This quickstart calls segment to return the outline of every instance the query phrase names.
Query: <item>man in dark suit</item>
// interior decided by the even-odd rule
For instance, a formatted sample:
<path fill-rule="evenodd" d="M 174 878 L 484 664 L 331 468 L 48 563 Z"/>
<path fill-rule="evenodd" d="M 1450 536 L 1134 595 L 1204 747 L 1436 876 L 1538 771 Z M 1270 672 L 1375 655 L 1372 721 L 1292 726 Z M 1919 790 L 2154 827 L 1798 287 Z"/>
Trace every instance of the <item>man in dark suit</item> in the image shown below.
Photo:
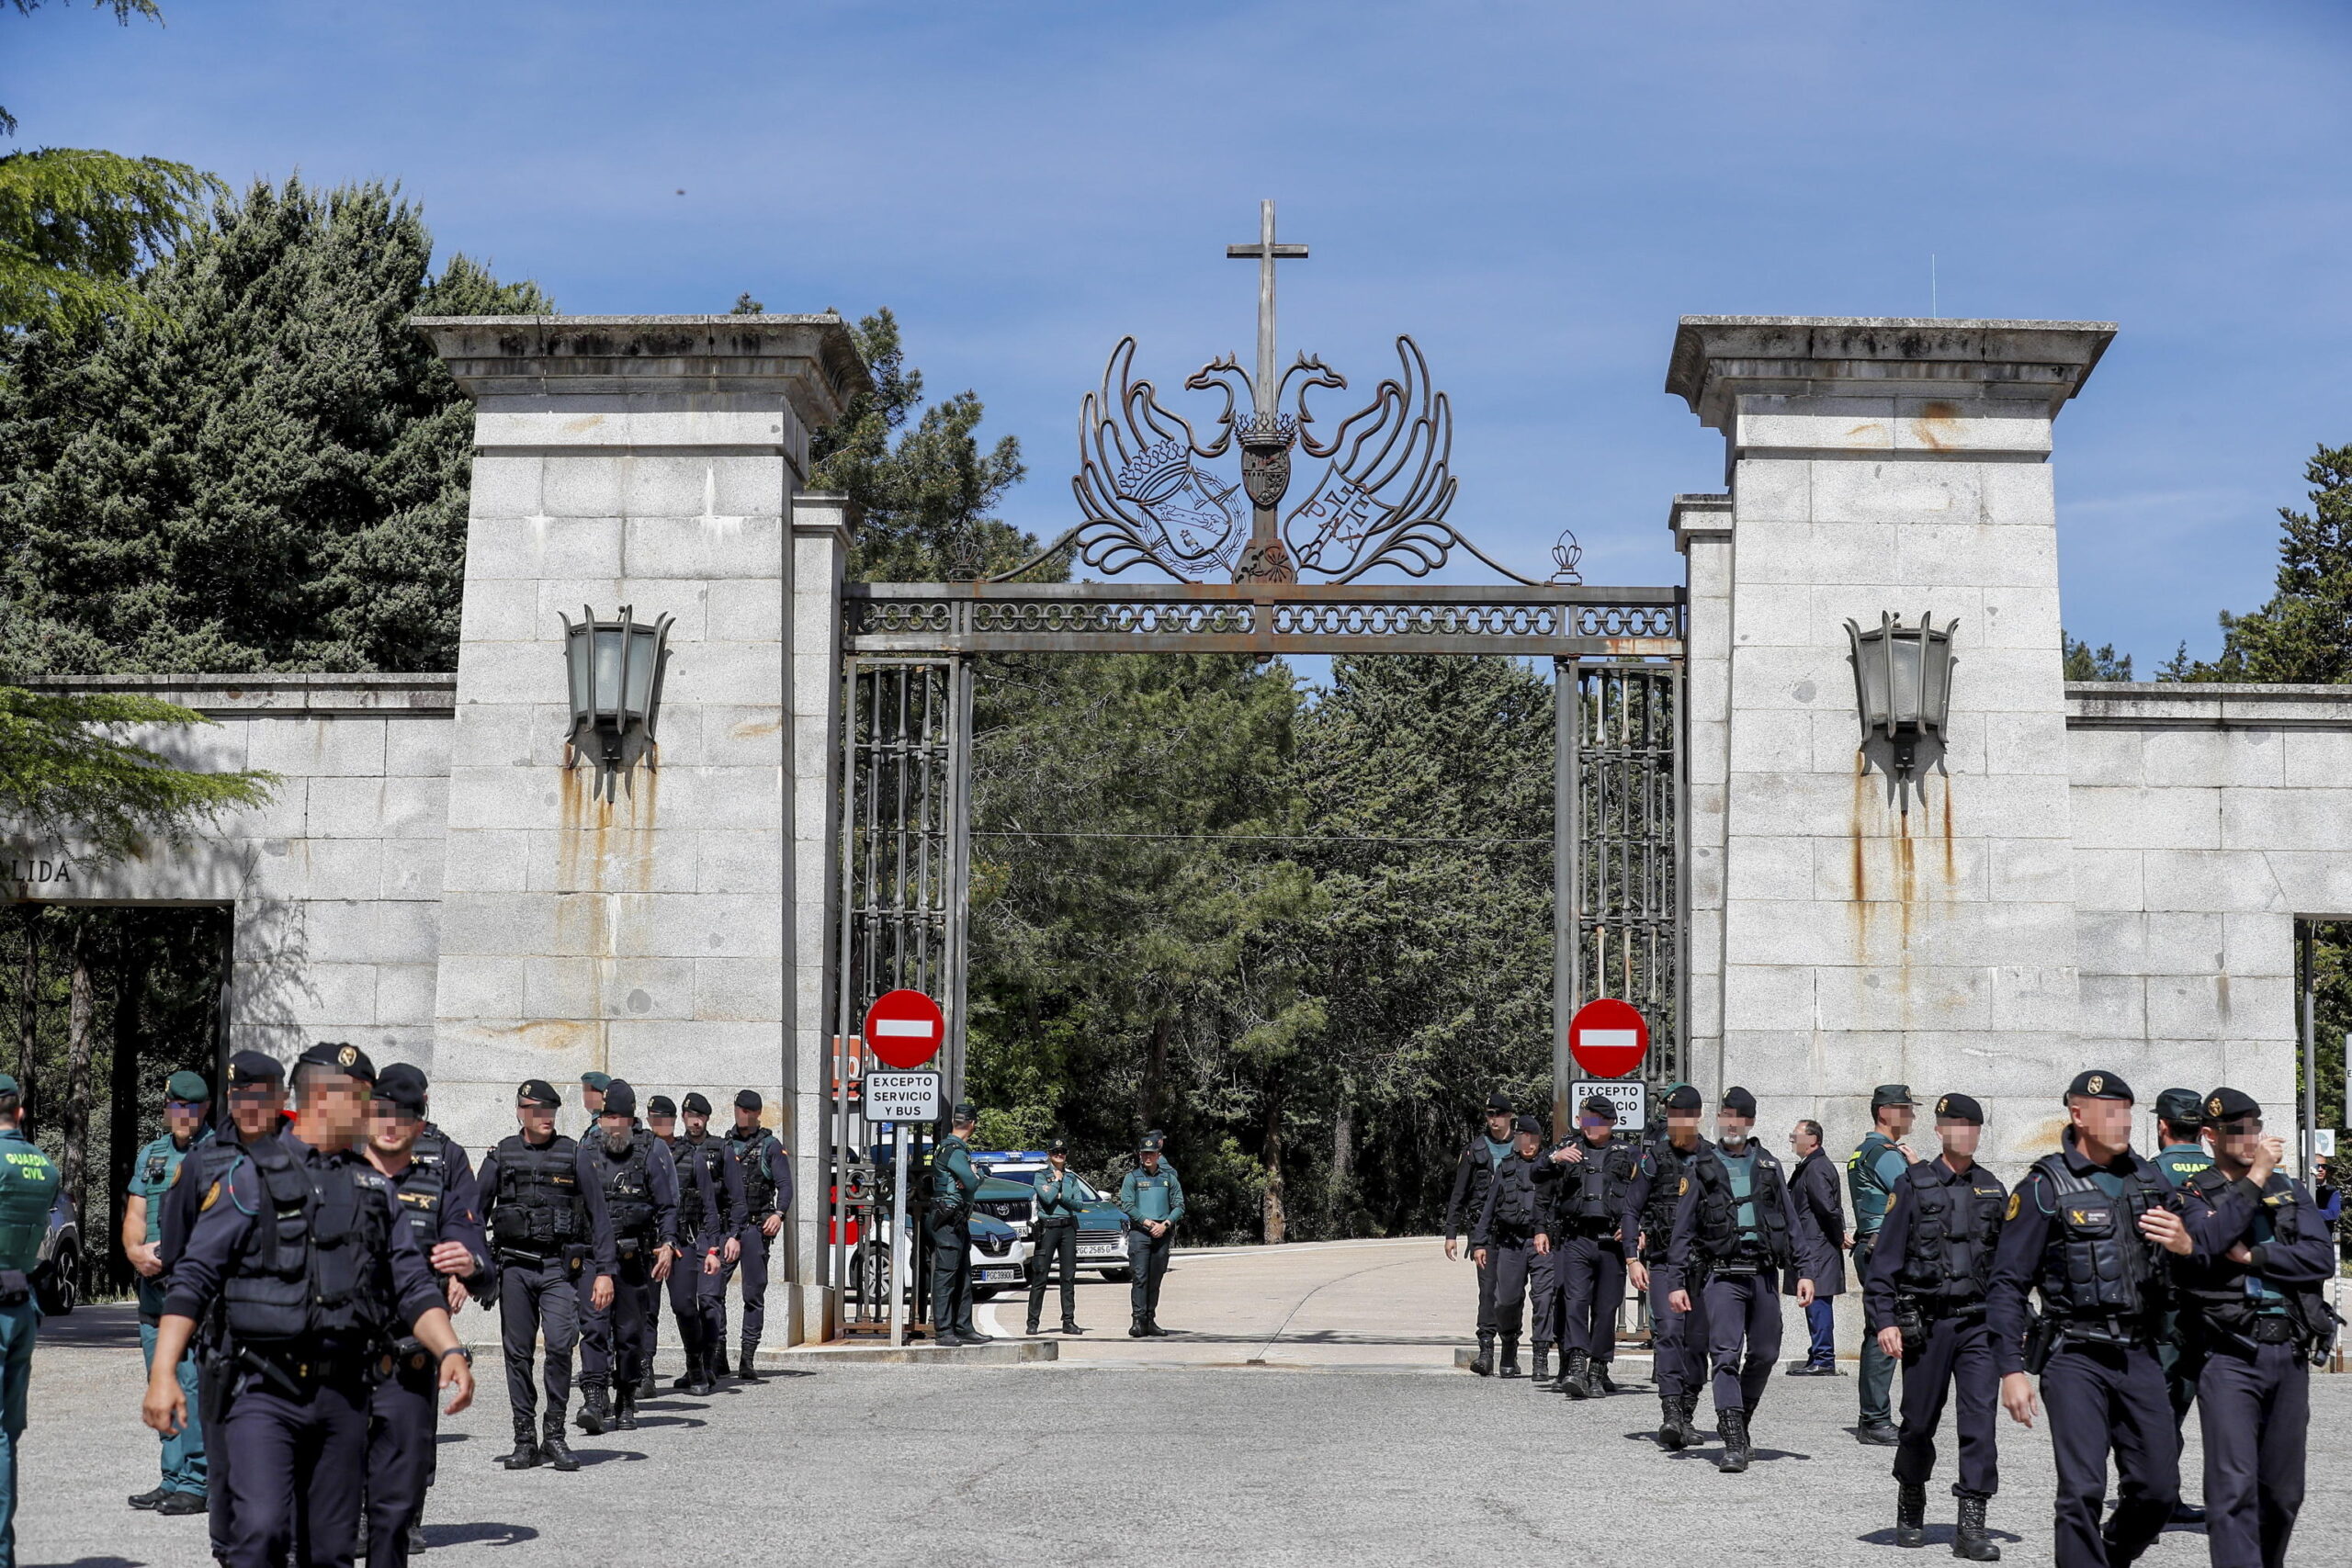
<path fill-rule="evenodd" d="M 1800 1277 L 1814 1281 L 1814 1297 L 1805 1308 L 1809 1342 L 1806 1359 L 1788 1364 L 1787 1376 L 1838 1376 L 1834 1349 L 1834 1303 L 1830 1299 L 1843 1292 L 1846 1271 L 1843 1251 L 1847 1244 L 1840 1179 L 1837 1166 L 1823 1151 L 1824 1133 L 1817 1120 L 1798 1121 L 1789 1139 L 1795 1162 L 1789 1178 L 1796 1221 L 1797 1266 L 1785 1272 L 1783 1292 L 1794 1296 Z"/>

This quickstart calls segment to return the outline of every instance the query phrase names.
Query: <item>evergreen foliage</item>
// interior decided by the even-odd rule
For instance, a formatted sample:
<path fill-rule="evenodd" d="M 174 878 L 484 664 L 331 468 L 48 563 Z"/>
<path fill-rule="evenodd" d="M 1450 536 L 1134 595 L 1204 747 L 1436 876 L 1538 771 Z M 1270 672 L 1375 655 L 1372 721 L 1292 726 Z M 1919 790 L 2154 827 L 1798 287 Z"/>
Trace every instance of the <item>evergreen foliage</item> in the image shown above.
<path fill-rule="evenodd" d="M 145 695 L 117 694 L 46 694 L 0 684 L 0 818 L 30 837 L 64 837 L 81 860 L 107 861 L 137 852 L 153 839 L 174 843 L 228 811 L 266 802 L 276 780 L 269 773 L 184 771 L 123 732 L 134 729 L 208 725 L 213 722 L 190 710 Z"/>
<path fill-rule="evenodd" d="M 2130 654 L 2118 655 L 2110 643 L 2093 649 L 2086 641 L 2071 637 L 2062 629 L 2062 644 L 2064 650 L 2063 678 L 2068 682 L 2129 682 L 2132 680 L 2132 660 Z"/>

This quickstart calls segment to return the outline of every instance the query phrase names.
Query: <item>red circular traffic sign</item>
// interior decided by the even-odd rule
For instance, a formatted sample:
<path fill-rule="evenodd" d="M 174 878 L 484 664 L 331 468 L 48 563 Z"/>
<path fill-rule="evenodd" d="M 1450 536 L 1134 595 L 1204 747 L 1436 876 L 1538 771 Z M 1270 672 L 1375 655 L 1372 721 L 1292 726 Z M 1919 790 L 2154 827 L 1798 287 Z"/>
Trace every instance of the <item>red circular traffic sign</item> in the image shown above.
<path fill-rule="evenodd" d="M 868 1052 L 890 1066 L 900 1069 L 915 1069 L 932 1059 L 944 1043 L 944 1019 L 939 1005 L 925 994 L 909 989 L 898 989 L 884 994 L 871 1004 L 865 1018 L 864 1037 Z"/>
<path fill-rule="evenodd" d="M 1630 1004 L 1612 998 L 1598 998 L 1577 1010 L 1568 1026 L 1570 1052 L 1578 1065 L 1598 1077 L 1617 1078 L 1634 1071 L 1641 1065 L 1648 1044 L 1648 1028 L 1640 1012 Z"/>

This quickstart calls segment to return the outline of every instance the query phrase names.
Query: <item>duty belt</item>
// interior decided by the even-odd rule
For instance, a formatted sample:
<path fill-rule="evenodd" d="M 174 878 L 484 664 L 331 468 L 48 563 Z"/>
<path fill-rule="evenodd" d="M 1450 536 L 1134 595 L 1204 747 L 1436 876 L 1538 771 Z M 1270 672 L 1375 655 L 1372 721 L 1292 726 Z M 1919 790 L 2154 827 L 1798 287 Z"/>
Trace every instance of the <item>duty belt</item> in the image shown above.
<path fill-rule="evenodd" d="M 2256 1344 L 2290 1344 L 2298 1342 L 2303 1336 L 2298 1325 L 2285 1314 L 2264 1314 L 2256 1316 L 2250 1326 L 2248 1337 Z"/>

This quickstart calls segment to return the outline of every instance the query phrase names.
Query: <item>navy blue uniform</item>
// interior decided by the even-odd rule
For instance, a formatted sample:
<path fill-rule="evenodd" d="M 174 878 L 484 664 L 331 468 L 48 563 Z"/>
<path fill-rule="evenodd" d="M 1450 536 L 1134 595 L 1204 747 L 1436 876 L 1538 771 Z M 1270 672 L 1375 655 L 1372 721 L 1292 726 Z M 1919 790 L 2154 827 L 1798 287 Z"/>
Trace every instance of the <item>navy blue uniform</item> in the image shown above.
<path fill-rule="evenodd" d="M 243 1146 L 239 1130 L 232 1122 L 193 1148 L 162 1201 L 160 1256 L 164 1262 L 166 1282 L 195 1224 L 204 1195 L 239 1159 Z M 231 1368 L 218 1321 L 200 1321 L 192 1345 L 198 1362 L 198 1400 L 205 1425 L 215 1428 L 225 1418 Z M 208 1527 L 214 1556 L 224 1561 L 228 1553 L 232 1506 L 227 1474 L 229 1454 L 217 1444 L 207 1455 L 206 1487 Z"/>
<path fill-rule="evenodd" d="M 1737 1156 L 1728 1156 L 1720 1145 L 1702 1140 L 1680 1184 L 1663 1286 L 1653 1277 L 1654 1291 L 1689 1290 L 1696 1303 L 1703 1295 L 1706 1344 L 1713 1372 L 1712 1393 L 1717 1413 L 1734 1409 L 1752 1414 L 1769 1383 L 1781 1346 L 1781 1272 L 1792 1264 L 1797 1222 L 1781 1167 L 1770 1151 L 1751 1138 Z M 1733 1182 L 1730 1161 L 1752 1159 L 1749 1189 L 1743 1196 Z M 1718 1190 L 1731 1196 L 1729 1210 L 1718 1224 L 1703 1199 Z"/>
<path fill-rule="evenodd" d="M 1597 1145 L 1580 1135 L 1575 1142 L 1580 1156 L 1574 1162 L 1554 1163 L 1548 1155 L 1547 1231 L 1551 1252 L 1536 1259 L 1535 1274 L 1557 1293 L 1549 1303 L 1539 1290 L 1536 1331 L 1538 1344 L 1555 1337 L 1562 1349 L 1565 1370 L 1580 1351 L 1595 1365 L 1605 1367 L 1614 1357 L 1617 1316 L 1623 1301 L 1627 1256 L 1623 1234 L 1625 1197 L 1634 1179 L 1642 1151 L 1613 1137 Z M 1546 1336 L 1546 1306 L 1555 1313 L 1556 1334 Z"/>
<path fill-rule="evenodd" d="M 675 1247 L 678 1196 L 675 1167 L 667 1144 L 645 1129 L 638 1128 L 621 1153 L 613 1152 L 601 1131 L 581 1147 L 583 1186 L 605 1203 L 616 1262 L 610 1303 L 602 1309 L 593 1305 L 593 1280 L 583 1278 L 579 1286 L 581 1318 L 581 1380 L 584 1396 L 594 1402 L 606 1389 L 632 1392 L 640 1380 L 650 1342 L 645 1310 L 658 1250 Z"/>
<path fill-rule="evenodd" d="M 288 1130 L 267 1150 L 256 1145 L 208 1188 L 165 1297 L 163 1313 L 200 1322 L 224 1298 L 236 1356 L 219 1446 L 228 1452 L 232 1517 L 227 1560 L 232 1568 L 275 1568 L 285 1560 L 345 1568 L 352 1562 L 367 1451 L 368 1378 L 386 1354 L 386 1337 L 446 1302 L 386 1179 L 356 1153 L 315 1150 Z M 348 1246 L 351 1295 L 331 1326 L 309 1328 L 297 1338 L 270 1341 L 240 1326 L 241 1294 L 268 1284 L 270 1260 L 306 1241 L 311 1255 Z M 294 1177 L 291 1201 L 259 1167 L 279 1161 Z M 345 1192 L 381 1213 L 354 1212 Z"/>
<path fill-rule="evenodd" d="M 2111 1166 L 2096 1166 L 2080 1151 L 2074 1129 L 2067 1129 L 2061 1151 L 2038 1161 L 2011 1197 L 1986 1295 L 1996 1371 L 2002 1376 L 2029 1371 L 2029 1290 L 2039 1291 L 2049 1324 L 2037 1332 L 2056 1336 L 2041 1371 L 2041 1398 L 2047 1411 L 2057 1472 L 2054 1553 L 2058 1568 L 2120 1568 L 2137 1560 L 2166 1524 L 2178 1497 L 2177 1439 L 2156 1344 L 2168 1283 L 2163 1256 L 2139 1231 L 2139 1216 L 2167 1203 L 2164 1179 L 2149 1162 L 2127 1149 Z M 2101 1521 L 2110 1450 L 2119 1476 L 2119 1505 L 2103 1531 Z"/>
<path fill-rule="evenodd" d="M 741 1365 L 747 1370 L 763 1337 L 765 1299 L 775 1237 L 767 1234 L 765 1226 L 771 1216 L 787 1220 L 794 1199 L 794 1181 L 789 1157 L 775 1134 L 763 1126 L 751 1129 L 729 1128 L 725 1141 L 742 1194 L 741 1220 L 735 1233 L 740 1244 L 738 1259 L 724 1263 L 717 1283 L 713 1355 L 723 1359 L 729 1339 L 724 1289 L 741 1269 L 742 1310 Z"/>
<path fill-rule="evenodd" d="M 1668 1300 L 1675 1288 L 1669 1255 L 1674 1214 L 1688 1162 L 1695 1158 L 1703 1140 L 1695 1140 L 1688 1151 L 1679 1150 L 1667 1138 L 1644 1145 L 1629 1185 L 1621 1233 L 1639 1250 L 1639 1259 L 1651 1270 L 1648 1292 L 1655 1377 L 1662 1399 L 1670 1402 L 1694 1398 L 1706 1379 L 1707 1334 L 1702 1296 L 1694 1289 L 1689 1314 L 1675 1310 Z"/>
<path fill-rule="evenodd" d="M 1960 1474 L 1952 1489 L 1955 1497 L 1991 1498 L 1998 1488 L 1996 1423 L 1999 1389 L 1986 1319 L 1985 1292 L 2008 1195 L 2006 1187 L 1980 1164 L 1959 1173 L 1941 1156 L 1909 1166 L 1897 1179 L 1864 1283 L 1865 1331 L 1873 1337 L 1887 1326 L 1903 1327 L 1901 1424 L 1893 1473 L 1899 1483 L 1923 1486 L 1934 1471 L 1937 1432 L 1948 1398 L 1956 1404 Z"/>
<path fill-rule="evenodd" d="M 560 1439 L 571 1384 L 572 1357 L 578 1339 L 582 1280 L 616 1273 L 611 1224 L 600 1184 L 587 1179 L 585 1154 L 573 1140 L 560 1134 L 536 1145 L 518 1134 L 503 1140 L 483 1161 L 479 1185 L 486 1231 L 497 1263 L 502 1342 L 514 1434 L 518 1444 L 531 1444 L 542 1434 Z M 535 1350 L 541 1352 L 546 1407 L 541 1422 L 531 1363 Z"/>
<path fill-rule="evenodd" d="M 1535 1237 L 1542 1233 L 1551 1182 L 1548 1156 L 1523 1156 L 1514 1151 L 1495 1169 L 1482 1210 L 1468 1239 L 1473 1251 L 1486 1250 L 1497 1326 L 1504 1347 L 1506 1369 L 1516 1369 L 1515 1348 L 1520 1341 Z"/>
<path fill-rule="evenodd" d="M 704 1274 L 705 1258 L 722 1253 L 726 1239 L 739 1236 L 743 1227 L 745 1200 L 740 1166 L 728 1155 L 723 1139 L 706 1134 L 700 1140 L 682 1135 L 670 1146 L 677 1174 L 680 1214 L 677 1233 L 684 1250 L 667 1282 L 672 1313 L 678 1324 L 683 1349 L 692 1366 L 724 1346 L 723 1294 L 726 1274 Z"/>

